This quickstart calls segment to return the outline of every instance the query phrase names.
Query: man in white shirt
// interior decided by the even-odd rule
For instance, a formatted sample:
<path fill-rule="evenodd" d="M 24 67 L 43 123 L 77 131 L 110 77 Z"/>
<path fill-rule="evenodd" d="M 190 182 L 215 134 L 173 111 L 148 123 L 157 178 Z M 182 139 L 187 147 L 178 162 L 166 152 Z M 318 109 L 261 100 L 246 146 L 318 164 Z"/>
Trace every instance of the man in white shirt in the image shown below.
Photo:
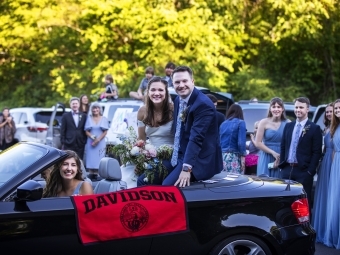
<path fill-rule="evenodd" d="M 83 160 L 85 146 L 87 138 L 84 129 L 85 124 L 87 115 L 79 111 L 79 98 L 73 96 L 70 100 L 70 107 L 72 111 L 64 113 L 62 117 L 61 124 L 60 137 L 62 145 L 64 150 L 71 150 L 75 151 L 82 160 Z"/>

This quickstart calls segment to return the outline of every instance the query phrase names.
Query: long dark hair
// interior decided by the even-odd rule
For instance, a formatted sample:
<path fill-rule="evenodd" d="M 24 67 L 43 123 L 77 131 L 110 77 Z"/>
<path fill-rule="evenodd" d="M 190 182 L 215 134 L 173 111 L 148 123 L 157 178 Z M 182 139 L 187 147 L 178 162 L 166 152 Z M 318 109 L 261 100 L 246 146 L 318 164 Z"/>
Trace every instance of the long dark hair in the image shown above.
<path fill-rule="evenodd" d="M 334 108 L 336 103 L 340 103 L 340 99 L 337 99 L 333 104 L 333 111 L 332 118 L 330 126 L 330 131 L 331 137 L 333 137 L 336 131 L 336 130 L 340 123 L 340 119 L 335 115 L 335 111 Z"/>
<path fill-rule="evenodd" d="M 282 99 L 278 97 L 275 97 L 270 100 L 270 105 L 269 107 L 267 116 L 268 118 L 273 117 L 273 115 L 271 111 L 270 110 L 271 107 L 277 103 L 278 105 L 282 107 L 283 111 L 281 115 L 281 120 L 286 120 L 286 117 L 284 104 Z"/>
<path fill-rule="evenodd" d="M 146 92 L 145 101 L 146 113 L 143 120 L 143 123 L 149 126 L 158 126 L 163 125 L 167 123 L 173 119 L 173 105 L 172 105 L 167 87 L 168 85 L 167 81 L 162 78 L 158 76 L 153 76 L 148 83 L 148 84 Z M 162 105 L 162 120 L 156 123 L 155 120 L 154 112 L 155 108 L 153 103 L 149 97 L 149 92 L 150 86 L 155 82 L 160 82 L 165 85 L 164 86 L 166 94 L 165 93 L 165 98 Z"/>
<path fill-rule="evenodd" d="M 243 113 L 243 111 L 241 107 L 237 104 L 232 104 L 234 105 L 231 105 L 227 112 L 226 117 L 226 119 L 229 119 L 236 118 L 244 120 Z"/>
<path fill-rule="evenodd" d="M 81 112 L 88 113 L 90 105 L 90 102 L 87 102 L 89 103 L 85 105 L 85 110 L 83 110 L 84 103 L 83 105 L 82 101 L 82 98 L 86 96 L 88 99 L 89 100 L 88 96 L 84 94 L 82 96 L 81 94 L 80 101 L 80 105 L 79 109 Z"/>
<path fill-rule="evenodd" d="M 331 123 L 331 121 L 327 119 L 326 115 L 326 111 L 328 107 L 332 107 L 333 109 L 334 105 L 331 101 L 331 103 L 327 104 L 325 108 L 324 117 L 324 118 L 323 122 L 326 128 L 329 128 Z"/>
<path fill-rule="evenodd" d="M 82 176 L 81 164 L 79 156 L 73 151 L 69 150 L 64 151 L 66 152 L 68 156 L 62 161 L 57 164 L 54 165 L 53 169 L 50 174 L 49 178 L 47 180 L 46 186 L 43 193 L 43 197 L 54 197 L 58 196 L 58 194 L 62 189 L 62 178 L 60 174 L 60 169 L 65 160 L 69 159 L 70 158 L 74 158 L 76 162 L 77 168 L 77 173 L 75 177 L 75 179 L 83 181 L 84 180 Z"/>

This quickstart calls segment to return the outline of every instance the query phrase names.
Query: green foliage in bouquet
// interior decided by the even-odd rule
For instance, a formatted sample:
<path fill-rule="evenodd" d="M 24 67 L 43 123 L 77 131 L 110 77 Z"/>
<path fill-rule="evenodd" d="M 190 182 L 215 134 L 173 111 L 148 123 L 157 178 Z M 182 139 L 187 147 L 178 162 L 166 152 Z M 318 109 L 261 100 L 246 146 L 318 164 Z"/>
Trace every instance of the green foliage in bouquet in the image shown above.
<path fill-rule="evenodd" d="M 126 134 L 120 137 L 122 143 L 110 148 L 110 151 L 120 157 L 122 164 L 130 163 L 135 165 L 135 174 L 139 176 L 144 173 L 146 177 L 146 182 L 153 183 L 155 177 L 155 173 L 162 181 L 167 175 L 167 169 L 163 166 L 162 161 L 171 158 L 173 149 L 172 146 L 167 145 L 163 145 L 156 149 L 154 146 L 149 143 L 142 140 L 138 140 L 134 128 L 130 126 L 127 130 Z"/>

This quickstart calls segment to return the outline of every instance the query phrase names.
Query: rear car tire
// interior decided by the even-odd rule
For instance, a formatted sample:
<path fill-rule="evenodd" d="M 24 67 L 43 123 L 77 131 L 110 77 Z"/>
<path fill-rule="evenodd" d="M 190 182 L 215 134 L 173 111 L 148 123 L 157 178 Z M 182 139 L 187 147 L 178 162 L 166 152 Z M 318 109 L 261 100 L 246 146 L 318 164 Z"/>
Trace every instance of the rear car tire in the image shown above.
<path fill-rule="evenodd" d="M 244 235 L 236 235 L 238 236 L 233 236 L 226 239 L 219 243 L 212 251 L 209 255 L 256 255 L 272 255 L 272 253 L 267 245 L 263 241 L 258 238 L 252 236 Z"/>

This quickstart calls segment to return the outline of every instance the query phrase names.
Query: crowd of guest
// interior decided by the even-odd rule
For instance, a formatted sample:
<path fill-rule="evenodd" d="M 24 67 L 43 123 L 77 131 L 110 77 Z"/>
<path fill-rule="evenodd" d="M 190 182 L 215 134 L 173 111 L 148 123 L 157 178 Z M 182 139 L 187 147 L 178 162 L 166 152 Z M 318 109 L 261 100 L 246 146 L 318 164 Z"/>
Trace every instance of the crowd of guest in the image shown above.
<path fill-rule="evenodd" d="M 147 67 L 143 78 L 136 92 L 130 92 L 130 97 L 143 101 L 145 105 L 138 110 L 138 138 L 144 140 L 148 139 L 157 147 L 166 144 L 174 145 L 171 160 L 163 162 L 169 172 L 166 177 L 149 183 L 142 174 L 135 185 L 157 184 L 187 186 L 193 181 L 205 180 L 222 171 L 234 174 L 251 174 L 293 180 L 302 184 L 309 200 L 311 202 L 313 179 L 318 167 L 318 179 L 315 191 L 312 222 L 317 234 L 317 241 L 340 250 L 340 207 L 335 200 L 340 193 L 339 179 L 340 155 L 340 99 L 327 105 L 324 117 L 325 130 L 321 130 L 319 126 L 308 120 L 308 114 L 310 103 L 307 97 L 298 97 L 294 101 L 296 120 L 287 119 L 283 100 L 277 97 L 271 98 L 267 117 L 254 122 L 254 133 L 250 135 L 250 142 L 246 142 L 246 128 L 242 108 L 237 104 L 231 105 L 225 115 L 216 110 L 218 99 L 212 95 L 205 95 L 194 86 L 193 73 L 189 66 L 176 66 L 170 61 L 165 67 L 166 77 L 155 76 L 153 67 Z M 45 173 L 47 182 L 44 197 L 93 194 L 92 185 L 84 181 L 81 165 L 83 159 L 91 180 L 97 179 L 100 160 L 105 156 L 105 137 L 109 128 L 109 121 L 102 114 L 102 107 L 96 102 L 91 104 L 86 94 L 69 99 L 71 111 L 63 114 L 60 137 L 63 148 L 67 153 L 68 157 Z M 0 150 L 12 145 L 16 129 L 14 122 L 9 113 L 9 109 L 5 107 L 0 118 Z M 105 75 L 105 90 L 100 97 L 101 101 L 118 99 L 118 89 L 114 82 L 112 75 Z M 174 103 L 170 98 L 168 90 L 172 86 L 178 95 Z M 251 102 L 259 102 L 255 97 Z"/>
<path fill-rule="evenodd" d="M 308 120 L 309 102 L 308 98 L 301 97 L 294 100 L 296 120 L 292 121 L 286 118 L 284 102 L 278 97 L 271 99 L 267 117 L 256 122 L 254 132 L 247 146 L 248 152 L 246 156 L 244 143 L 246 135 L 242 113 L 234 113 L 241 110 L 234 107 L 230 107 L 225 121 L 220 127 L 221 142 L 224 162 L 224 170 L 233 173 L 245 173 L 244 158 L 253 154 L 257 155 L 251 160 L 253 165 L 257 163 L 256 175 L 263 175 L 271 177 L 293 180 L 302 184 L 309 200 L 311 202 L 313 178 L 317 171 L 317 180 L 314 194 L 312 220 L 312 224 L 316 231 L 316 241 L 340 250 L 340 207 L 337 202 L 340 191 L 339 181 L 340 175 L 339 170 L 340 164 L 340 99 L 327 105 L 324 114 L 324 131 L 317 125 Z"/>

